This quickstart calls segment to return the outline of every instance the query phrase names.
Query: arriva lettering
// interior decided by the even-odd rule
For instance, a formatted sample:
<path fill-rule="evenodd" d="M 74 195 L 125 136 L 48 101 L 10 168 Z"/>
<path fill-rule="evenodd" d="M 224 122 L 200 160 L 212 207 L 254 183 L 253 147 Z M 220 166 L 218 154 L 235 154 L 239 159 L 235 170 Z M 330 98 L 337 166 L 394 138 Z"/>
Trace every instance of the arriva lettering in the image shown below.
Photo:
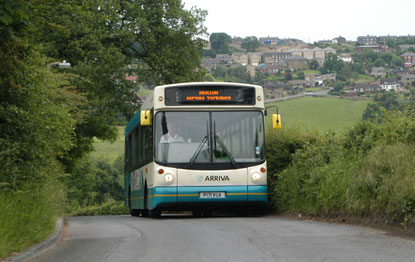
<path fill-rule="evenodd" d="M 205 181 L 230 181 L 229 177 L 227 176 L 206 176 Z"/>

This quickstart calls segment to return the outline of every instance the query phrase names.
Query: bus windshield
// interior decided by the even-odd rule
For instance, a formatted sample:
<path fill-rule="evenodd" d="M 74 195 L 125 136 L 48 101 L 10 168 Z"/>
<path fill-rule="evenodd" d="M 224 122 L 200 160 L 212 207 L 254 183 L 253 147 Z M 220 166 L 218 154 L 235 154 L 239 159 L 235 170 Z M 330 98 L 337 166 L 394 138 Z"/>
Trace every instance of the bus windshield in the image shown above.
<path fill-rule="evenodd" d="M 167 165 L 171 164 L 178 167 L 185 168 L 189 168 L 214 169 L 216 163 L 222 168 L 236 168 L 245 166 L 249 163 L 253 164 L 265 161 L 263 117 L 262 111 L 211 111 L 189 112 L 157 112 L 155 119 L 155 153 L 156 161 L 162 164 Z"/>

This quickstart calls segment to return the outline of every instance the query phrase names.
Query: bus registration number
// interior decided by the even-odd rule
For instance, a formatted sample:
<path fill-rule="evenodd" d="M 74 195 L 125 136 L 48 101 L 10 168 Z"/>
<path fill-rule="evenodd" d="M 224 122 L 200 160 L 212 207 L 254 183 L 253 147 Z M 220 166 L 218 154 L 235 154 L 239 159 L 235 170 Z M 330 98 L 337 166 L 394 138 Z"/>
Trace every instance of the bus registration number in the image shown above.
<path fill-rule="evenodd" d="M 225 198 L 226 196 L 225 192 L 200 192 L 200 198 Z"/>

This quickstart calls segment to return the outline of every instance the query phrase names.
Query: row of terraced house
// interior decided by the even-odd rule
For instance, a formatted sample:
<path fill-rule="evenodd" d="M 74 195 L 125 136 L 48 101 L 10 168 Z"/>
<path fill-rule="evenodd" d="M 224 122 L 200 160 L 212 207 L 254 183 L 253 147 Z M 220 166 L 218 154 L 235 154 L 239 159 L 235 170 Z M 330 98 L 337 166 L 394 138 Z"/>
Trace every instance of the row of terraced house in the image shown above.
<path fill-rule="evenodd" d="M 283 52 L 263 52 L 233 53 L 232 55 L 224 54 L 217 54 L 215 58 L 204 58 L 202 61 L 203 67 L 209 71 L 217 67 L 231 66 L 235 66 L 239 65 L 246 66 L 251 75 L 254 75 L 256 70 L 263 72 L 267 72 L 271 74 L 275 73 L 281 70 L 290 69 L 304 69 L 308 67 L 308 62 L 313 59 L 317 60 L 320 64 L 324 63 L 326 58 L 329 53 L 336 53 L 335 49 L 328 47 L 324 49 L 317 47 L 311 49 L 307 48 L 299 49 L 294 49 Z"/>

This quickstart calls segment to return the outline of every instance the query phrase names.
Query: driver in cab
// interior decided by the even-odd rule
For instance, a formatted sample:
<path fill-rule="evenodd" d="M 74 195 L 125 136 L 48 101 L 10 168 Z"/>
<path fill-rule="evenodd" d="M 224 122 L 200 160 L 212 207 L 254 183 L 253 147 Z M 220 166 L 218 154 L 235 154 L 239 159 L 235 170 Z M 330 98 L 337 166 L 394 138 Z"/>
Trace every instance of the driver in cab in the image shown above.
<path fill-rule="evenodd" d="M 167 128 L 168 132 L 161 137 L 160 142 L 161 143 L 169 143 L 184 142 L 184 141 L 183 137 L 179 136 L 176 132 L 177 130 L 174 122 L 170 122 L 167 124 Z"/>

